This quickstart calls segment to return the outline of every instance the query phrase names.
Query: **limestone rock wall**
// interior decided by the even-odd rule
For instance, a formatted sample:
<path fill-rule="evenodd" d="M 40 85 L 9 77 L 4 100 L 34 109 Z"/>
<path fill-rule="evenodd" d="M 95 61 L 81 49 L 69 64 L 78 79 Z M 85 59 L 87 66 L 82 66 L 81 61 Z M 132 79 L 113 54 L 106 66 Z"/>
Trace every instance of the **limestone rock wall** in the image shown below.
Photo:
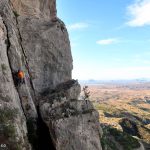
<path fill-rule="evenodd" d="M 52 15 L 56 14 L 56 1 L 54 0 L 11 0 L 11 2 L 15 10 L 18 14 L 18 15 L 25 16 L 30 16 L 40 18 L 50 19 L 52 16 Z"/>
<path fill-rule="evenodd" d="M 6 144 L 7 149 L 16 150 L 20 149 L 23 150 L 35 150 L 40 149 L 45 145 L 45 150 L 49 149 L 53 144 L 53 148 L 59 150 L 64 146 L 64 149 L 69 150 L 74 149 L 97 150 L 101 150 L 100 141 L 100 134 L 99 129 L 98 114 L 93 108 L 90 102 L 81 101 L 77 100 L 81 89 L 77 81 L 71 80 L 72 64 L 72 58 L 69 37 L 65 25 L 61 20 L 57 18 L 56 12 L 56 0 L 0 0 L 0 84 L 0 144 Z M 25 83 L 19 86 L 16 85 L 16 79 L 15 74 L 19 69 L 23 70 L 25 74 Z"/>
<path fill-rule="evenodd" d="M 67 80 L 71 79 L 72 63 L 72 58 L 71 54 L 70 45 L 67 32 L 63 22 L 59 21 L 55 23 L 49 22 L 51 21 L 46 21 L 42 19 L 32 18 L 19 17 L 18 19 L 21 37 L 22 37 L 22 46 L 26 55 L 32 78 L 33 85 L 36 92 L 37 93 L 39 93 L 45 91 L 46 89 L 53 88 L 58 84 Z"/>
<path fill-rule="evenodd" d="M 0 17 L 0 144 L 6 144 L 8 149 L 13 149 L 22 148 L 23 150 L 30 149 L 30 145 L 26 136 L 27 134 L 27 130 L 25 114 L 24 115 L 20 101 L 19 95 L 14 85 L 14 82 L 12 77 L 12 73 L 10 67 L 10 63 L 8 57 L 8 47 L 6 43 L 7 43 L 7 32 L 6 27 L 1 16 Z"/>

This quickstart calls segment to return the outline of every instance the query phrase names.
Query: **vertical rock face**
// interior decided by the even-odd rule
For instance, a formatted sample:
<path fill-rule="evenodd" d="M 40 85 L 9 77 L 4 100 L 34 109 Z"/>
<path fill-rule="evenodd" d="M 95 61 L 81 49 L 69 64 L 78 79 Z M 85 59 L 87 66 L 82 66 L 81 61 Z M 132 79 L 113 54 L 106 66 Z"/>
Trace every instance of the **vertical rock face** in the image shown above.
<path fill-rule="evenodd" d="M 10 0 L 14 8 L 19 15 L 24 16 L 30 16 L 40 18 L 50 19 L 55 14 L 56 16 L 56 1 L 54 0 L 33 0 L 35 1 L 29 0 Z"/>
<path fill-rule="evenodd" d="M 100 134 L 98 118 L 98 115 L 89 101 L 79 101 L 78 96 L 80 92 L 80 86 L 77 81 L 71 80 L 72 64 L 72 59 L 68 34 L 65 26 L 63 22 L 56 17 L 56 0 L 0 0 L 0 83 L 0 144 L 6 144 L 7 149 L 16 150 L 29 150 L 31 149 L 35 150 L 44 148 L 46 150 L 53 146 L 53 148 L 58 150 L 62 149 L 67 150 L 75 149 L 90 150 L 100 150 Z M 16 73 L 20 68 L 25 74 L 25 83 L 20 85 L 16 85 Z"/>
<path fill-rule="evenodd" d="M 22 148 L 23 150 L 30 149 L 30 147 L 26 137 L 27 133 L 26 121 L 20 102 L 19 95 L 14 86 L 12 75 L 10 67 L 10 63 L 8 59 L 8 45 L 5 44 L 9 41 L 7 41 L 7 31 L 4 23 L 1 17 L 0 18 L 0 84 L 0 133 L 0 144 L 6 144 L 8 149 L 13 149 Z"/>
<path fill-rule="evenodd" d="M 61 22 L 52 23 L 50 20 L 46 21 L 42 19 L 21 17 L 17 20 L 19 20 L 19 24 L 20 32 L 22 39 L 22 46 L 26 55 L 29 67 L 30 67 L 30 72 L 32 76 L 32 80 L 35 91 L 38 93 L 45 91 L 46 89 L 53 88 L 58 84 L 67 80 L 71 79 L 72 61 L 68 36 L 64 24 Z"/>

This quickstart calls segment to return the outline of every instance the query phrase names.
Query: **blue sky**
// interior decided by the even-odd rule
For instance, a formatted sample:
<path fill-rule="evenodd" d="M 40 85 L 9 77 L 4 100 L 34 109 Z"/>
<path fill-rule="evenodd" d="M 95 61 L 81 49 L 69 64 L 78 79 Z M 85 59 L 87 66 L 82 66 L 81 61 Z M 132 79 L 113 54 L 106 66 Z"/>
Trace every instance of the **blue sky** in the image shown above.
<path fill-rule="evenodd" d="M 87 0 L 57 0 L 58 17 L 64 21 L 67 27 L 69 33 L 71 44 L 73 59 L 73 63 L 74 67 L 73 72 L 73 78 L 82 80 L 93 79 L 101 80 L 114 79 L 123 79 L 146 78 L 150 78 L 150 0 Z"/>

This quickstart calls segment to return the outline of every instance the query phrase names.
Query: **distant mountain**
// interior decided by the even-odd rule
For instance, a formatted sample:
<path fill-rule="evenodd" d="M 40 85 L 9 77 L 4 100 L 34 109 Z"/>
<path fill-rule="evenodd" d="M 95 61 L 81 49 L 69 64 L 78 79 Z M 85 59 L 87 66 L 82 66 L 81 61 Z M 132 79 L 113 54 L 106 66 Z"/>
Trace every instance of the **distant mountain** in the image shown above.
<path fill-rule="evenodd" d="M 118 84 L 131 83 L 136 83 L 134 82 L 141 83 L 150 82 L 150 78 L 141 78 L 137 79 L 123 79 L 119 80 L 121 79 L 117 80 L 118 79 L 114 80 L 96 80 L 92 79 L 86 80 L 79 80 L 79 83 L 82 84 L 97 84 L 112 83 Z"/>

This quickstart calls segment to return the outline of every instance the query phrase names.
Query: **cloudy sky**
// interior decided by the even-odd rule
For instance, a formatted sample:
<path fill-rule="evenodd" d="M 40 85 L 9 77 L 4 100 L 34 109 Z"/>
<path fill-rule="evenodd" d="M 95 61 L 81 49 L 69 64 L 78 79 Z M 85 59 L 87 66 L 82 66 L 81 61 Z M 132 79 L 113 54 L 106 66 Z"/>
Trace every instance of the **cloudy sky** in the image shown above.
<path fill-rule="evenodd" d="M 82 80 L 91 79 L 123 79 L 146 78 L 150 78 L 150 0 L 57 0 L 58 15 L 65 23 L 68 29 L 70 38 L 73 57 L 74 61 L 73 78 Z"/>

